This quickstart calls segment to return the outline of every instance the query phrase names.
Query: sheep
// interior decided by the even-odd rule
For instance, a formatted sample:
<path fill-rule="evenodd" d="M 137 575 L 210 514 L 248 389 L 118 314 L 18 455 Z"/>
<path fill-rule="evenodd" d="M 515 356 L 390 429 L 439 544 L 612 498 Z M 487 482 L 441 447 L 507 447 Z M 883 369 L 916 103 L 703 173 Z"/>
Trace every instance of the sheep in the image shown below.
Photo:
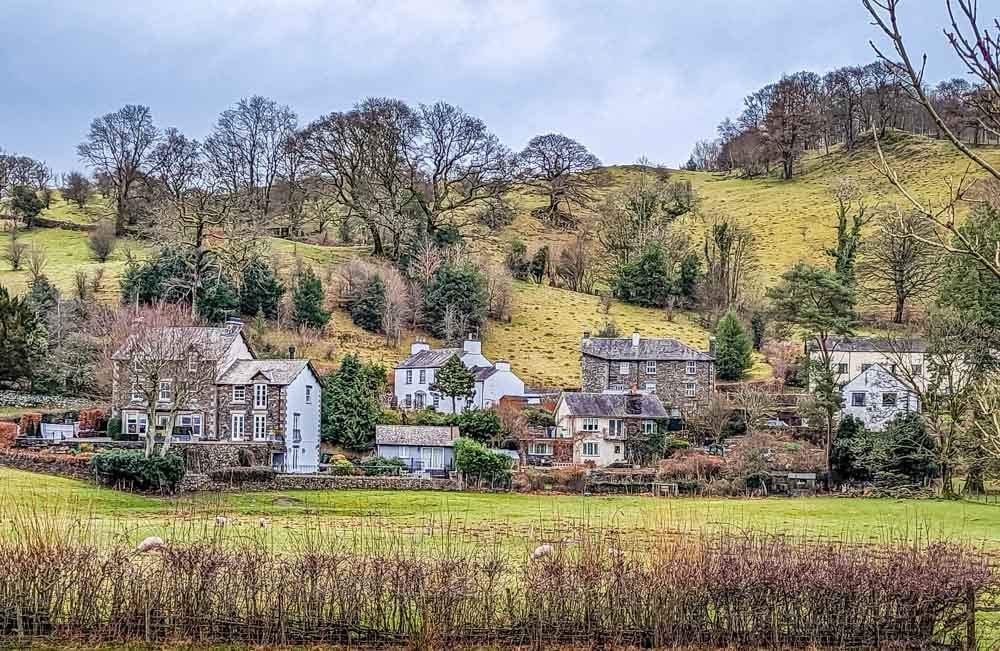
<path fill-rule="evenodd" d="M 266 528 L 267 524 L 267 522 L 265 518 L 260 518 L 258 522 L 260 528 Z"/>
<path fill-rule="evenodd" d="M 144 538 L 137 546 L 136 553 L 146 553 L 161 550 L 165 544 L 162 538 L 154 536 Z"/>
<path fill-rule="evenodd" d="M 548 544 L 543 544 L 537 547 L 536 547 L 531 556 L 531 560 L 538 560 L 544 557 L 551 555 L 553 551 L 552 545 Z"/>
<path fill-rule="evenodd" d="M 227 518 L 224 516 L 220 515 L 216 517 L 215 522 L 216 526 L 217 526 L 221 527 L 226 525 L 227 523 Z"/>

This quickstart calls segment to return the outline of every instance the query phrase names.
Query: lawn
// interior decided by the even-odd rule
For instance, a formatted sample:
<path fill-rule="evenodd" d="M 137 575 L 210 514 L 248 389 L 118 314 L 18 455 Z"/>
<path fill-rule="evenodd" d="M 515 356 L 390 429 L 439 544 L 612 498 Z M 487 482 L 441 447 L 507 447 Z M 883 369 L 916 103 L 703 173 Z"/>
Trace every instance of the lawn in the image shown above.
<path fill-rule="evenodd" d="M 623 496 L 615 497 L 390 491 L 307 491 L 201 494 L 174 499 L 141 496 L 99 488 L 84 482 L 0 468 L 0 511 L 8 522 L 14 512 L 39 512 L 52 521 L 89 519 L 100 531 L 122 533 L 134 541 L 151 534 L 173 539 L 214 528 L 217 515 L 226 516 L 226 535 L 259 535 L 263 517 L 266 533 L 277 546 L 312 535 L 405 539 L 425 544 L 459 541 L 464 544 L 498 543 L 522 549 L 547 541 L 571 540 L 581 526 L 625 534 L 638 543 L 704 531 L 734 531 L 757 530 L 797 537 L 849 539 L 860 542 L 886 542 L 899 539 L 958 540 L 1000 552 L 1000 505 L 974 502 L 926 500 L 850 499 L 830 497 L 787 499 L 677 499 Z"/>

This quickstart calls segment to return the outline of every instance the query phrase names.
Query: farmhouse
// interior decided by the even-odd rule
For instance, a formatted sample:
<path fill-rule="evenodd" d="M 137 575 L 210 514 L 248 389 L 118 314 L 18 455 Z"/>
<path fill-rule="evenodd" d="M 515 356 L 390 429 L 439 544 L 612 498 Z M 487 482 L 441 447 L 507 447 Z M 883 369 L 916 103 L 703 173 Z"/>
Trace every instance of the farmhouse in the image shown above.
<path fill-rule="evenodd" d="M 581 362 L 582 390 L 586 392 L 612 392 L 623 393 L 633 387 L 643 393 L 656 395 L 676 418 L 682 411 L 696 408 L 707 403 L 713 393 L 715 384 L 715 361 L 712 355 L 692 348 L 675 339 L 667 338 L 644 338 L 637 332 L 628 338 L 610 338 L 592 337 L 586 332 L 581 343 Z"/>
<path fill-rule="evenodd" d="M 464 342 L 462 348 L 447 348 L 433 349 L 424 341 L 414 342 L 411 346 L 411 354 L 395 367 L 394 394 L 397 404 L 404 409 L 421 409 L 430 407 L 442 413 L 452 413 L 452 402 L 431 389 L 437 372 L 451 357 L 457 355 L 465 366 L 472 371 L 475 379 L 474 394 L 471 398 L 456 402 L 455 411 L 459 413 L 468 408 L 487 409 L 496 405 L 505 397 L 525 397 L 524 383 L 511 369 L 510 363 L 503 359 L 493 363 L 482 354 L 482 343 L 477 337 L 469 336 Z"/>
<path fill-rule="evenodd" d="M 557 437 L 573 440 L 573 463 L 605 466 L 613 463 L 632 461 L 630 445 L 643 440 L 657 433 L 661 421 L 669 416 L 659 398 L 655 394 L 623 393 L 564 392 L 558 399 L 555 414 Z"/>
<path fill-rule="evenodd" d="M 404 462 L 408 471 L 412 473 L 423 473 L 431 475 L 445 475 L 454 468 L 454 444 L 460 435 L 457 427 L 438 426 L 379 425 L 375 427 L 377 455 L 388 458 L 397 458 Z"/>
<path fill-rule="evenodd" d="M 272 443 L 272 464 L 278 471 L 299 473 L 317 472 L 319 463 L 321 384 L 317 373 L 307 359 L 258 359 L 246 341 L 240 323 L 233 321 L 222 327 L 167 327 L 132 335 L 113 356 L 114 370 L 112 413 L 121 418 L 123 433 L 142 438 L 152 433 L 161 435 L 175 415 L 173 435 L 180 440 L 207 441 L 248 441 Z M 155 396 L 153 432 L 150 432 L 148 397 L 151 393 Z M 151 391 L 146 385 L 156 382 Z"/>
<path fill-rule="evenodd" d="M 842 390 L 845 402 L 842 413 L 862 420 L 868 430 L 882 431 L 888 422 L 900 413 L 920 411 L 918 397 L 901 381 L 893 375 L 881 364 L 874 364 L 860 373 L 846 384 Z"/>
<path fill-rule="evenodd" d="M 892 340 L 881 337 L 832 337 L 827 340 L 827 346 L 831 354 L 831 364 L 838 383 L 845 383 L 877 364 L 881 364 L 890 373 L 898 376 L 903 369 L 898 368 L 900 364 L 907 364 L 906 373 L 915 378 L 925 377 L 926 369 L 925 359 L 927 349 L 925 341 L 918 339 L 904 339 Z M 814 342 L 810 342 L 806 348 L 811 360 L 817 362 L 822 360 L 820 347 Z"/>

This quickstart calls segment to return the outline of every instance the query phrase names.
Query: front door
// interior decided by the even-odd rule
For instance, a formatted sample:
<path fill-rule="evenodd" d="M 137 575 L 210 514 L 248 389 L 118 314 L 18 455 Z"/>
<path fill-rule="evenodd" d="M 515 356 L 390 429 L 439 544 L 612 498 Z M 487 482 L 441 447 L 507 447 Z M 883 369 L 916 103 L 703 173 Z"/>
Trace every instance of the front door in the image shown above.
<path fill-rule="evenodd" d="M 428 470 L 432 468 L 433 456 L 433 449 L 429 447 L 421 447 L 421 452 L 422 470 Z"/>

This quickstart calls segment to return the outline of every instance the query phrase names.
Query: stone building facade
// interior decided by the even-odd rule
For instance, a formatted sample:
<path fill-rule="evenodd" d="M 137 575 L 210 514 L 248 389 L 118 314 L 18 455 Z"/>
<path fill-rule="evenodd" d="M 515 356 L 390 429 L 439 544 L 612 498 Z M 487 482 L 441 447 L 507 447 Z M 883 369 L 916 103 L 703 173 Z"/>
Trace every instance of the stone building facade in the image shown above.
<path fill-rule="evenodd" d="M 674 339 L 664 338 L 643 338 L 637 332 L 628 338 L 596 338 L 585 335 L 581 343 L 581 362 L 582 392 L 626 392 L 633 388 L 640 392 L 657 395 L 672 417 L 680 416 L 683 412 L 696 409 L 708 402 L 715 389 L 715 360 L 711 354 L 694 349 Z"/>

